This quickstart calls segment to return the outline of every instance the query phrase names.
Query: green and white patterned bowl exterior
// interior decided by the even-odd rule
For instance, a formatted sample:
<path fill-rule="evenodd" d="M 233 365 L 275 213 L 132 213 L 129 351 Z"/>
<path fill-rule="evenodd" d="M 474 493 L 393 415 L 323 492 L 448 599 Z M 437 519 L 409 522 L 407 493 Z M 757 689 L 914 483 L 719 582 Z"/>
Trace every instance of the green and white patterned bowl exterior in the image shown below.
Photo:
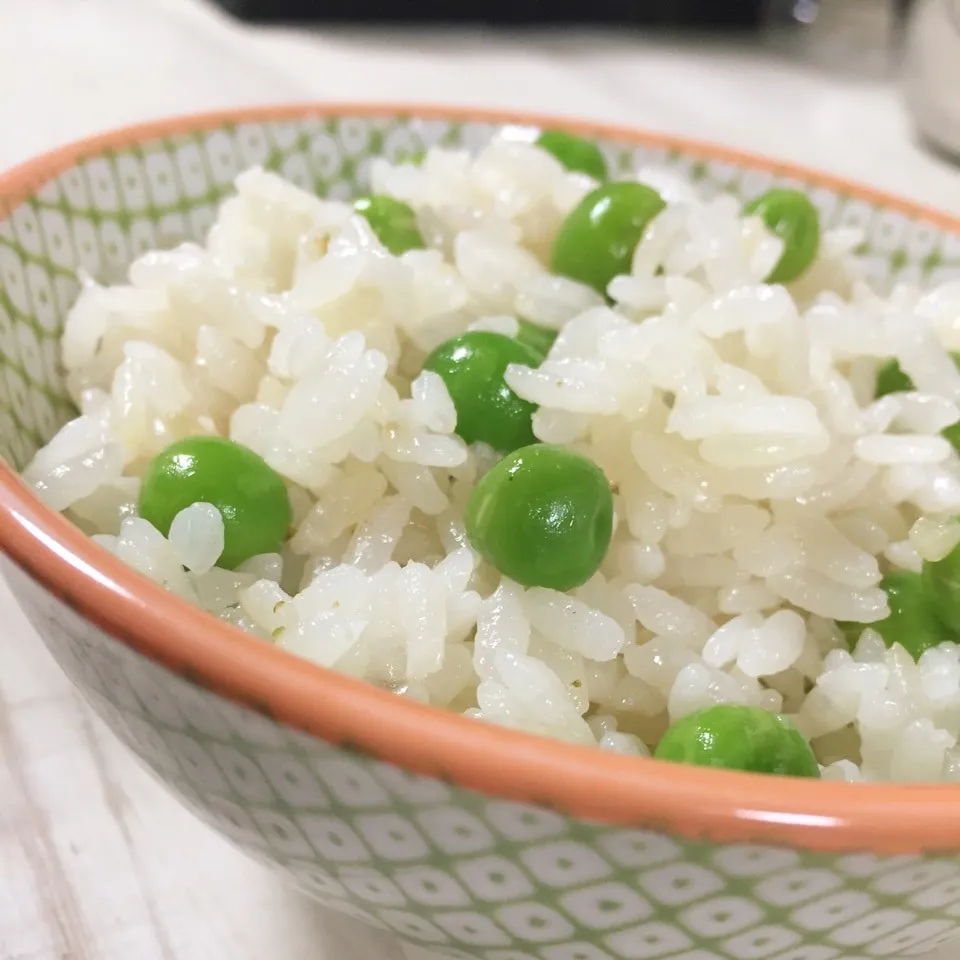
<path fill-rule="evenodd" d="M 538 807 L 503 802 L 398 768 L 293 730 L 175 675 L 102 632 L 7 561 L 3 564 L 26 611 L 59 663 L 111 728 L 196 814 L 261 862 L 273 866 L 323 903 L 447 956 L 493 960 L 840 960 L 921 955 L 960 931 L 960 858 L 823 854 L 757 845 L 722 845 L 673 837 L 655 829 L 627 829 L 586 822 Z M 238 171 L 259 163 L 318 193 L 345 198 L 361 189 L 370 156 L 398 157 L 437 143 L 476 149 L 498 132 L 495 124 L 365 116 L 215 124 L 208 129 L 83 158 L 0 219 L 0 454 L 20 467 L 72 412 L 58 365 L 58 338 L 82 268 L 100 279 L 116 279 L 135 254 L 179 238 L 202 238 Z M 909 215 L 820 186 L 810 189 L 827 225 L 854 224 L 867 230 L 865 259 L 874 278 L 941 281 L 960 276 L 960 236 Z M 768 171 L 675 149 L 643 147 L 612 140 L 601 143 L 614 170 L 652 162 L 683 170 L 707 189 L 752 198 L 777 179 Z"/>

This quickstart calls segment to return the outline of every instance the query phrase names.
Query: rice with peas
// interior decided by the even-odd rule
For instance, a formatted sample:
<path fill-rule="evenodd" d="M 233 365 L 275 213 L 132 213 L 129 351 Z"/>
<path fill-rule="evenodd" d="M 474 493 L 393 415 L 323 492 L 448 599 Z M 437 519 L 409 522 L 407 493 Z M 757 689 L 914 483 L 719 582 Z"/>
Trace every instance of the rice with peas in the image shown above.
<path fill-rule="evenodd" d="M 311 195 L 259 168 L 242 173 L 206 241 L 140 257 L 122 286 L 102 287 L 88 278 L 63 332 L 62 356 L 79 413 L 38 453 L 24 475 L 41 496 L 128 564 L 210 613 L 300 656 L 411 697 L 504 725 L 629 754 L 648 755 L 669 723 L 711 703 L 748 704 L 792 716 L 813 743 L 827 779 L 960 780 L 960 647 L 946 642 L 915 660 L 868 628 L 851 654 L 835 621 L 877 622 L 890 612 L 880 577 L 946 555 L 960 540 L 960 459 L 939 432 L 960 419 L 960 376 L 946 351 L 960 348 L 960 283 L 929 292 L 903 287 L 881 297 L 857 278 L 851 254 L 862 238 L 853 230 L 827 231 L 814 267 L 791 288 L 764 285 L 783 244 L 729 196 L 700 200 L 688 184 L 658 169 L 639 172 L 668 202 L 636 247 L 630 273 L 612 280 L 609 303 L 589 287 L 549 273 L 545 264 L 560 222 L 594 184 L 534 146 L 500 139 L 476 155 L 433 149 L 422 165 L 373 163 L 373 188 L 414 206 L 427 248 L 392 256 L 350 206 Z M 540 368 L 510 366 L 506 383 L 539 408 L 532 422 L 539 440 L 572 446 L 601 466 L 615 491 L 615 535 L 599 573 L 571 594 L 518 586 L 481 561 L 464 537 L 464 507 L 473 486 L 498 456 L 455 435 L 456 411 L 441 377 L 420 369 L 429 350 L 469 328 L 517 333 L 517 315 L 560 333 Z M 135 512 L 145 464 L 174 440 L 199 433 L 225 435 L 259 453 L 288 483 L 295 524 L 282 554 L 256 556 L 234 572 L 216 567 L 225 534 L 218 510 L 200 502 L 179 513 L 166 538 Z M 877 368 L 896 356 L 917 390 L 873 400 Z"/>

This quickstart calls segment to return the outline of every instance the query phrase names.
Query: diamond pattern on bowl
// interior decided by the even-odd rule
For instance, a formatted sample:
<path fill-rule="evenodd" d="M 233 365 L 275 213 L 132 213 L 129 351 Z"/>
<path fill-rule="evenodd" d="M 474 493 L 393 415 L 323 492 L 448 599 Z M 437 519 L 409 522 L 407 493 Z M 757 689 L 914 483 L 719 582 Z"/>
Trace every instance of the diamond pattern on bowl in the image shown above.
<path fill-rule="evenodd" d="M 675 907 L 698 901 L 711 894 L 724 890 L 724 885 L 717 873 L 693 863 L 675 862 L 662 867 L 649 870 L 640 875 L 639 884 L 654 899 L 667 906 Z"/>
<path fill-rule="evenodd" d="M 463 884 L 446 872 L 431 866 L 419 865 L 400 869 L 394 873 L 394 879 L 412 902 L 432 907 L 459 908 L 469 906 L 472 895 L 479 895 L 483 899 L 487 899 L 470 884 L 464 876 L 462 867 L 457 871 Z M 527 884 L 526 893 L 532 892 L 532 885 Z M 507 862 L 506 870 L 514 869 Z"/>
<path fill-rule="evenodd" d="M 598 930 L 616 928 L 650 918 L 655 908 L 636 891 L 623 883 L 615 882 L 603 884 L 592 884 L 566 894 L 558 901 L 563 910 L 582 926 Z"/>
<path fill-rule="evenodd" d="M 91 628 L 65 607 L 51 608 L 46 594 L 16 571 L 30 616 L 43 628 L 57 659 L 121 737 L 202 817 L 259 860 L 272 864 L 321 902 L 387 928 L 415 944 L 450 947 L 489 960 L 515 955 L 544 960 L 714 957 L 720 960 L 813 960 L 906 955 L 929 948 L 956 931 L 960 914 L 960 864 L 953 860 L 912 857 L 826 856 L 759 846 L 716 846 L 645 831 L 586 825 L 551 811 L 488 799 L 450 785 L 417 778 L 382 763 L 297 734 L 179 679 Z M 101 691 L 121 691 L 123 703 L 106 701 Z"/>
<path fill-rule="evenodd" d="M 688 907 L 678 918 L 685 928 L 705 939 L 712 939 L 726 937 L 755 925 L 763 919 L 764 911 L 753 901 L 745 898 L 724 896 Z"/>
<path fill-rule="evenodd" d="M 461 960 L 848 960 L 919 955 L 960 931 L 960 861 L 948 858 L 833 856 L 755 845 L 719 846 L 637 826 L 631 829 L 581 822 L 551 810 L 490 799 L 452 784 L 418 776 L 299 732 L 193 685 L 103 634 L 6 563 L 28 614 L 63 668 L 119 737 L 197 814 L 258 860 L 270 864 L 324 904 L 396 933 L 408 944 Z M 130 258 L 149 248 L 202 237 L 238 171 L 256 162 L 277 170 L 304 187 L 343 198 L 362 190 L 372 154 L 401 159 L 434 143 L 476 150 L 497 131 L 490 123 L 365 117 L 312 118 L 227 124 L 86 157 L 11 210 L 0 209 L 0 454 L 20 467 L 71 412 L 57 358 L 57 339 L 78 287 L 78 269 L 106 282 L 119 278 Z M 926 221 L 814 183 L 809 191 L 826 225 L 853 224 L 868 231 L 863 259 L 877 281 L 960 278 L 960 237 Z M 612 167 L 626 174 L 640 164 L 661 163 L 686 172 L 706 191 L 729 191 L 746 201 L 783 179 L 764 168 L 686 150 L 612 140 L 600 144 Z"/>

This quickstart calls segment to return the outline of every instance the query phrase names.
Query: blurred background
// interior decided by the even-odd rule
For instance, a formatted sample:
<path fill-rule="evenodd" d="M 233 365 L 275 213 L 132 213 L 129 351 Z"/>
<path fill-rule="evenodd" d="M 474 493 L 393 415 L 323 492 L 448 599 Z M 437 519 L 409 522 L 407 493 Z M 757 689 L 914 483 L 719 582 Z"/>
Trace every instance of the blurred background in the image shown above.
<path fill-rule="evenodd" d="M 578 115 L 714 140 L 824 168 L 960 211 L 960 191 L 954 167 L 926 148 L 960 154 L 960 69 L 960 0 L 494 0 L 137 0 L 0 0 L 0 108 L 7 123 L 0 145 L 0 165 L 6 166 L 51 146 L 105 128 L 161 115 L 245 104 L 309 99 L 431 101 Z"/>

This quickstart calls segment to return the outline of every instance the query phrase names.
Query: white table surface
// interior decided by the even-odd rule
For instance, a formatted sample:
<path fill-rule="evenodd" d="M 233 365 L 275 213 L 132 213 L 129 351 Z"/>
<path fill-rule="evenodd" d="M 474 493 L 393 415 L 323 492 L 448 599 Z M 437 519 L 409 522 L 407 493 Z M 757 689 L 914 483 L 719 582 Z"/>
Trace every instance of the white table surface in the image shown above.
<path fill-rule="evenodd" d="M 435 101 L 580 115 L 721 141 L 820 167 L 960 214 L 960 172 L 916 148 L 894 84 L 875 81 L 843 81 L 753 50 L 717 43 L 680 43 L 600 34 L 506 35 L 476 30 L 461 35 L 257 29 L 241 26 L 195 0 L 0 0 L 0 169 L 62 142 L 113 126 L 169 114 L 239 105 L 313 99 Z M 80 701 L 33 634 L 4 584 L 0 586 L 0 960 L 367 960 L 402 960 L 402 951 L 387 938 L 320 910 L 196 823 L 130 759 Z"/>

